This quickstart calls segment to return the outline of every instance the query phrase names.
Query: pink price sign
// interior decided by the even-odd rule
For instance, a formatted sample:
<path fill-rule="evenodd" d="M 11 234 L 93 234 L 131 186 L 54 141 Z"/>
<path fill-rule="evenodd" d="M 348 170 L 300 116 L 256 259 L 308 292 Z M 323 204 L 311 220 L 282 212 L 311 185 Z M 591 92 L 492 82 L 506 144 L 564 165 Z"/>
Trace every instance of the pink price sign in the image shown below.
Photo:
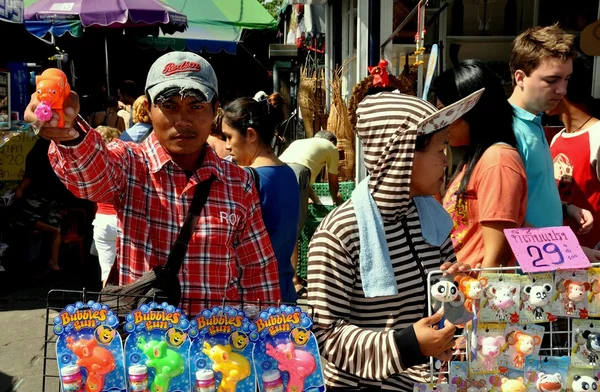
<path fill-rule="evenodd" d="M 516 258 L 523 271 L 528 273 L 545 272 L 560 269 L 571 269 L 588 268 L 590 263 L 579 244 L 578 240 L 570 227 L 564 226 L 559 227 L 504 229 L 505 235 Z"/>

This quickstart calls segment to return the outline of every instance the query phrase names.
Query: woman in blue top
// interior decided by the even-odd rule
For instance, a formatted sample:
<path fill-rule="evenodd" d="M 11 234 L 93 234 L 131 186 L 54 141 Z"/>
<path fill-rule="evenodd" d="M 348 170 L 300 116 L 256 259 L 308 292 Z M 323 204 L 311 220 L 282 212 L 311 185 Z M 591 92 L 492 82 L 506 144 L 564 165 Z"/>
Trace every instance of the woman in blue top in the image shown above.
<path fill-rule="evenodd" d="M 291 262 L 291 256 L 296 243 L 300 200 L 299 189 L 294 171 L 277 157 L 272 148 L 276 128 L 283 120 L 283 98 L 277 92 L 259 102 L 249 98 L 240 98 L 224 106 L 222 129 L 226 140 L 226 147 L 232 158 L 238 165 L 254 169 L 256 186 L 258 190 L 261 203 L 262 216 L 278 261 L 281 292 L 283 302 L 296 302 L 297 297 L 293 282 L 294 272 Z"/>

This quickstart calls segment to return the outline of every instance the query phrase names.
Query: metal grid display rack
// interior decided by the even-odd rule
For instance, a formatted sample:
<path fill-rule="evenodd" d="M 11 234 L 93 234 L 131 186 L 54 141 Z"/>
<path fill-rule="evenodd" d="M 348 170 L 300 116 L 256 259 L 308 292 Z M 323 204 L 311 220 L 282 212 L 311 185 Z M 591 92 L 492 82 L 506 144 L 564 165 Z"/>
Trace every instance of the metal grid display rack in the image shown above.
<path fill-rule="evenodd" d="M 544 333 L 544 339 L 538 356 L 542 358 L 553 356 L 571 356 L 572 345 L 571 336 L 572 322 L 571 318 L 559 318 L 555 321 L 542 324 L 547 327 Z M 433 358 L 430 358 L 429 366 L 430 378 L 431 383 L 447 382 L 449 375 L 449 367 L 447 362 L 443 364 Z M 428 316 L 432 316 L 432 300 L 430 293 L 432 281 L 435 277 L 443 274 L 443 271 L 431 271 L 427 277 Z M 516 265 L 511 267 L 502 267 L 474 269 L 473 271 L 480 272 L 503 273 L 516 273 L 522 270 Z M 462 350 L 458 356 L 466 359 L 467 355 L 466 350 Z M 599 267 L 600 263 L 592 263 L 589 267 Z M 465 335 L 456 335 L 455 338 L 458 338 Z"/>

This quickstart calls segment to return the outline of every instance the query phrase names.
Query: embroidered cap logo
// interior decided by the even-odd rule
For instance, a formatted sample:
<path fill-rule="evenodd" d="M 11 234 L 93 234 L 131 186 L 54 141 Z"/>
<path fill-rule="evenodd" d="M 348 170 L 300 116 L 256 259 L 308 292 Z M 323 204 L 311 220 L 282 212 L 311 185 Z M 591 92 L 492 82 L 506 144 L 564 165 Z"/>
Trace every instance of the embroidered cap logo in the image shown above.
<path fill-rule="evenodd" d="M 179 64 L 172 63 L 168 63 L 164 68 L 162 72 L 165 76 L 169 76 L 176 73 L 185 72 L 199 72 L 201 69 L 201 65 L 196 62 L 185 61 Z"/>

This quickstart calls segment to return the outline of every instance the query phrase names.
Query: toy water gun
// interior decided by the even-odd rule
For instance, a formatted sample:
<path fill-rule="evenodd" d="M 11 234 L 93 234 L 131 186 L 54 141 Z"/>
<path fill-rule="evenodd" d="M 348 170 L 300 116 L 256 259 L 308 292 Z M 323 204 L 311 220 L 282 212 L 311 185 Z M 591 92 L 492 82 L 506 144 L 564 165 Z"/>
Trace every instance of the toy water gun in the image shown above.
<path fill-rule="evenodd" d="M 96 339 L 80 339 L 76 341 L 70 337 L 67 340 L 67 348 L 73 352 L 78 357 L 77 361 L 77 365 L 85 368 L 89 374 L 85 384 L 85 388 L 86 392 L 97 391 L 102 391 L 105 383 L 105 379 L 106 375 L 114 370 L 116 366 L 114 358 L 110 351 L 105 348 L 98 346 Z"/>
<path fill-rule="evenodd" d="M 202 352 L 213 361 L 212 369 L 216 372 L 222 373 L 222 379 L 217 392 L 231 392 L 235 391 L 238 383 L 251 375 L 251 366 L 248 360 L 243 356 L 232 351 L 231 345 L 222 345 L 218 344 L 211 346 L 208 342 L 204 342 Z"/>
<path fill-rule="evenodd" d="M 68 83 L 66 75 L 59 69 L 55 68 L 51 68 L 46 70 L 40 75 L 36 77 L 36 95 L 40 103 L 34 112 L 38 120 L 46 122 L 52 118 L 52 109 L 56 110 L 60 117 L 58 123 L 58 127 L 62 129 L 65 125 L 64 114 L 64 103 L 70 93 L 70 87 Z"/>
<path fill-rule="evenodd" d="M 183 357 L 175 351 L 167 348 L 167 342 L 152 339 L 147 341 L 142 337 L 138 337 L 137 346 L 148 358 L 145 363 L 145 365 L 154 369 L 155 373 L 155 377 L 150 389 L 153 391 L 168 391 L 170 383 L 173 378 L 183 374 L 185 370 Z"/>

